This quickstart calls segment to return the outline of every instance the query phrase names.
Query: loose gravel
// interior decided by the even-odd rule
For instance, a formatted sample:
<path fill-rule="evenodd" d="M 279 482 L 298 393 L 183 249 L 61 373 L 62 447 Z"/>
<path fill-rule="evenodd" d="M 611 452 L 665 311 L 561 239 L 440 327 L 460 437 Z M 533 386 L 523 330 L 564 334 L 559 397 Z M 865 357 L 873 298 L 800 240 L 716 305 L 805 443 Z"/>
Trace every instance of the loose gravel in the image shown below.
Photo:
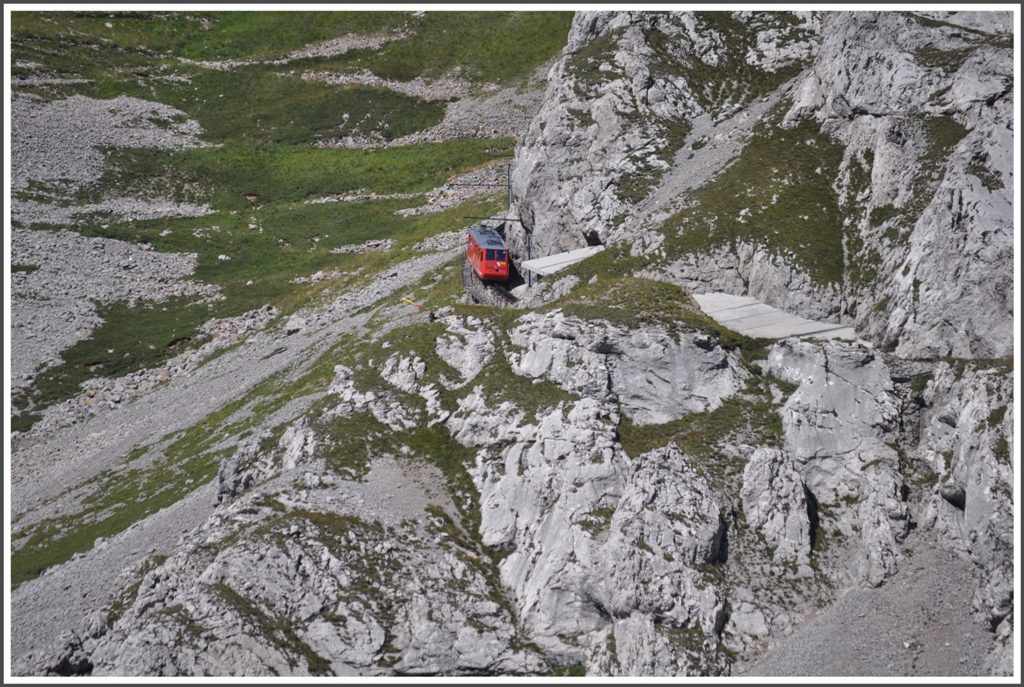
<path fill-rule="evenodd" d="M 387 88 L 404 94 L 429 100 L 449 100 L 443 121 L 432 128 L 411 134 L 389 142 L 380 137 L 340 137 L 317 142 L 317 147 L 363 148 L 390 147 L 471 138 L 497 138 L 510 137 L 520 141 L 542 105 L 549 63 L 538 68 L 524 90 L 513 87 L 503 89 L 495 83 L 477 87 L 466 81 L 453 77 L 447 77 L 429 82 L 419 78 L 409 82 L 398 82 L 382 79 L 367 71 L 355 74 L 344 74 L 317 72 L 303 73 L 302 78 L 322 81 L 326 83 L 342 85 L 354 84 Z"/>
<path fill-rule="evenodd" d="M 12 438 L 27 441 L 50 434 L 55 430 L 82 422 L 99 413 L 118 410 L 141 394 L 145 394 L 174 377 L 190 374 L 217 350 L 231 345 L 264 328 L 277 316 L 278 312 L 270 304 L 236 317 L 209 320 L 200 327 L 201 333 L 210 335 L 210 339 L 197 349 L 187 351 L 166 361 L 162 367 L 139 370 L 118 378 L 94 378 L 82 383 L 79 395 L 43 410 L 40 420 L 24 433 L 12 432 Z"/>
<path fill-rule="evenodd" d="M 53 232 L 16 229 L 11 232 L 11 264 L 39 267 L 30 273 L 14 272 L 11 279 L 11 313 L 12 317 L 11 358 L 12 387 L 16 389 L 29 383 L 40 368 L 61 363 L 59 353 L 89 335 L 102 322 L 96 314 L 95 302 L 127 301 L 132 306 L 142 300 L 158 302 L 173 296 L 195 297 L 204 302 L 219 297 L 219 287 L 194 282 L 186 278 L 194 272 L 197 254 L 162 253 L 150 250 L 147 244 L 133 244 L 113 239 L 87 238 L 68 230 Z"/>
<path fill-rule="evenodd" d="M 215 212 L 207 205 L 198 206 L 194 204 L 139 200 L 131 198 L 115 198 L 92 204 L 72 206 L 64 206 L 27 200 L 12 203 L 11 218 L 27 226 L 37 223 L 56 225 L 75 225 L 82 226 L 95 223 L 96 216 L 101 216 L 104 222 L 128 222 L 140 220 L 149 220 L 170 217 L 201 217 Z"/>
<path fill-rule="evenodd" d="M 234 68 L 254 64 L 284 65 L 294 60 L 309 58 L 318 58 L 339 56 L 353 49 L 365 49 L 376 50 L 386 43 L 408 37 L 408 33 L 397 32 L 360 35 L 349 34 L 343 37 L 333 39 L 314 44 L 310 44 L 301 49 L 291 52 L 286 58 L 274 60 L 235 60 L 213 61 L 197 61 L 178 56 L 179 61 L 183 63 L 220 71 L 227 71 Z"/>
<path fill-rule="evenodd" d="M 198 123 L 176 108 L 156 102 L 125 96 L 110 100 L 100 100 L 78 95 L 62 100 L 47 101 L 35 95 L 14 93 L 11 104 L 11 186 L 14 191 L 27 188 L 30 181 L 68 180 L 79 183 L 94 181 L 102 174 L 105 156 L 98 148 L 111 147 L 174 149 L 205 146 L 197 137 L 201 130 Z"/>
<path fill-rule="evenodd" d="M 398 210 L 394 213 L 405 217 L 443 211 L 456 206 L 472 198 L 499 193 L 507 183 L 507 162 L 499 161 L 471 171 L 425 194 L 427 199 L 425 204 L 417 207 Z"/>
<path fill-rule="evenodd" d="M 953 551 L 941 548 L 934 540 L 933 534 L 913 531 L 905 543 L 906 557 L 898 573 L 880 588 L 852 589 L 836 602 L 805 622 L 789 636 L 778 640 L 748 664 L 735 667 L 734 676 L 811 676 L 822 677 L 889 676 L 953 677 L 984 675 L 983 664 L 992 644 L 992 637 L 974 616 L 971 590 L 978 588 L 972 564 Z"/>

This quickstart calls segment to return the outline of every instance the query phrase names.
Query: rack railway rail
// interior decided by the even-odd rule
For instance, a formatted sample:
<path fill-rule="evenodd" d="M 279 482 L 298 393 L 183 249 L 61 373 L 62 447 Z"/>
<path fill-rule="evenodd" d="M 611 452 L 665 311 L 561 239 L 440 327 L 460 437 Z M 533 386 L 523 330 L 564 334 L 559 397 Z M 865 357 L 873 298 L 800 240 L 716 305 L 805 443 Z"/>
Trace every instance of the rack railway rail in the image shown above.
<path fill-rule="evenodd" d="M 477 275 L 470 260 L 466 258 L 463 262 L 461 273 L 464 287 L 475 303 L 503 307 L 512 307 L 518 300 L 501 284 L 485 282 Z"/>

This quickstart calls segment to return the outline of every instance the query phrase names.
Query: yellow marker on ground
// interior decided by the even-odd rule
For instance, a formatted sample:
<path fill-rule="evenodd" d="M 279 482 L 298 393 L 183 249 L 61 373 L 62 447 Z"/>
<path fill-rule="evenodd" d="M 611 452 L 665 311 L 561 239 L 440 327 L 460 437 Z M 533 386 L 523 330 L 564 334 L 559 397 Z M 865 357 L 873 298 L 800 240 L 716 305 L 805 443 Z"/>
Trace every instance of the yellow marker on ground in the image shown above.
<path fill-rule="evenodd" d="M 408 299 L 403 297 L 401 300 L 418 308 L 422 307 L 418 304 Z"/>

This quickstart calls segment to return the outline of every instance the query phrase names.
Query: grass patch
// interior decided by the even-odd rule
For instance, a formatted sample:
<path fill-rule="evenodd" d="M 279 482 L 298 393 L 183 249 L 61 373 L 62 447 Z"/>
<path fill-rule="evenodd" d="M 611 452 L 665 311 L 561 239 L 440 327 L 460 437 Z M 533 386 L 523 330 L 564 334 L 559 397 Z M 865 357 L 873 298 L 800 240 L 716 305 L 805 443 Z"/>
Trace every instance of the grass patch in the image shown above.
<path fill-rule="evenodd" d="M 715 643 L 714 647 L 710 648 L 705 647 L 708 638 L 699 625 L 676 627 L 663 623 L 655 623 L 655 630 L 666 639 L 674 651 L 686 657 L 691 663 L 699 675 L 720 675 L 722 671 L 722 660 L 726 654 L 719 654 L 720 643 Z"/>
<path fill-rule="evenodd" d="M 112 66 L 92 82 L 62 89 L 102 100 L 113 99 L 123 94 L 167 104 L 185 113 L 201 125 L 204 140 L 213 143 L 230 144 L 287 145 L 308 144 L 345 136 L 368 137 L 384 142 L 432 127 L 442 121 L 445 110 L 444 101 L 428 101 L 384 88 L 355 85 L 330 85 L 320 81 L 283 73 L 284 66 L 252 65 L 226 70 L 216 70 L 180 64 L 169 59 L 136 58 L 133 62 L 143 62 L 142 70 Z M 166 129 L 170 123 L 160 120 L 151 120 Z"/>
<path fill-rule="evenodd" d="M 26 432 L 30 430 L 35 423 L 42 419 L 42 415 L 37 413 L 25 412 L 24 411 L 16 415 L 11 415 L 11 432 Z"/>
<path fill-rule="evenodd" d="M 604 320 L 616 325 L 630 329 L 653 326 L 661 326 L 674 335 L 698 331 L 717 337 L 719 345 L 728 350 L 740 350 L 747 361 L 763 359 L 772 340 L 750 338 L 723 327 L 705 314 L 685 289 L 671 283 L 634 276 L 634 272 L 652 265 L 647 258 L 629 256 L 625 247 L 612 246 L 586 260 L 566 268 L 559 275 L 576 275 L 581 283 L 568 296 L 537 309 L 541 311 L 559 308 L 567 315 L 589 320 Z"/>
<path fill-rule="evenodd" d="M 600 71 L 600 65 L 611 62 L 619 41 L 623 33 L 623 29 L 617 29 L 586 43 L 570 56 L 565 65 L 566 69 L 575 77 L 576 81 L 574 87 L 578 96 L 583 100 L 588 100 L 593 88 L 603 83 L 613 80 L 618 75 L 613 71 Z"/>
<path fill-rule="evenodd" d="M 946 50 L 936 48 L 932 45 L 925 45 L 918 48 L 914 51 L 915 61 L 921 66 L 934 69 L 940 69 L 948 74 L 953 74 L 959 70 L 974 51 L 974 47 L 957 48 Z"/>
<path fill-rule="evenodd" d="M 312 428 L 321 439 L 317 455 L 325 460 L 326 468 L 340 475 L 346 479 L 360 480 L 369 472 L 369 465 L 373 458 L 381 453 L 397 449 L 391 438 L 391 430 L 380 422 L 369 412 L 359 412 L 347 417 L 337 417 L 315 421 Z"/>
<path fill-rule="evenodd" d="M 990 193 L 1007 188 L 1002 180 L 1002 175 L 995 171 L 990 169 L 980 162 L 974 162 L 966 169 L 967 173 L 975 176 L 980 180 L 982 184 Z"/>
<path fill-rule="evenodd" d="M 154 88 L 158 100 L 186 112 L 201 124 L 206 141 L 225 144 L 290 145 L 305 144 L 347 136 L 370 137 L 385 142 L 438 125 L 444 117 L 445 105 L 444 101 L 428 101 L 384 88 L 351 85 L 347 86 L 331 85 L 315 80 L 305 80 L 275 73 L 280 67 L 252 66 L 229 71 L 203 70 L 191 77 L 191 89 L 180 84 L 159 82 Z M 122 89 L 121 83 L 104 81 L 86 95 L 99 98 L 117 97 Z"/>
<path fill-rule="evenodd" d="M 911 389 L 913 393 L 918 394 L 923 392 L 926 388 L 928 383 L 931 378 L 931 375 L 921 374 L 914 377 L 911 383 Z"/>
<path fill-rule="evenodd" d="M 948 160 L 958 144 L 970 131 L 951 116 L 918 117 L 912 124 L 920 127 L 927 147 L 918 160 L 920 171 L 914 178 L 910 196 L 911 200 L 906 209 L 909 223 L 915 222 L 930 202 L 944 175 Z"/>
<path fill-rule="evenodd" d="M 464 139 L 455 141 L 380 149 L 325 149 L 242 144 L 211 148 L 197 148 L 169 152 L 151 149 L 123 149 L 111 151 L 104 176 L 80 195 L 80 202 L 97 200 L 113 193 L 160 191 L 178 201 L 207 201 L 217 210 L 246 212 L 254 208 L 245 196 L 256 196 L 259 208 L 277 202 L 296 202 L 365 189 L 380 194 L 423 192 L 444 184 L 453 176 L 494 161 L 511 157 L 513 142 L 509 139 Z"/>
<path fill-rule="evenodd" d="M 131 606 L 136 600 L 138 591 L 141 586 L 144 577 L 149 571 L 161 566 L 168 557 L 161 555 L 147 557 L 136 571 L 137 578 L 134 582 L 117 594 L 109 606 L 107 621 L 108 627 L 114 627 L 116 623 L 123 615 L 125 610 Z"/>
<path fill-rule="evenodd" d="M 1002 422 L 1005 416 L 1008 406 L 1004 405 L 993 409 L 988 416 L 987 420 L 990 427 L 997 428 Z"/>
<path fill-rule="evenodd" d="M 869 220 L 870 224 L 875 227 L 879 227 L 891 219 L 900 215 L 900 211 L 891 204 L 885 205 L 874 208 L 870 211 Z"/>
<path fill-rule="evenodd" d="M 976 39 L 980 39 L 983 43 L 999 47 L 1012 47 L 1012 35 L 994 34 L 965 26 L 929 17 L 913 12 L 901 12 L 904 16 L 925 27 L 939 29 L 949 29 L 952 33 L 969 36 Z"/>
<path fill-rule="evenodd" d="M 638 426 L 624 416 L 618 428 L 618 438 L 627 455 L 634 458 L 649 451 L 675 443 L 682 452 L 697 459 L 698 471 L 719 488 L 728 489 L 740 479 L 746 461 L 722 454 L 717 447 L 725 440 L 769 447 L 781 446 L 784 432 L 777 405 L 772 402 L 770 386 L 774 385 L 784 391 L 782 404 L 795 387 L 771 376 L 753 376 L 748 379 L 746 392 L 724 400 L 719 407 L 711 411 L 691 414 L 666 423 Z"/>
<path fill-rule="evenodd" d="M 495 407 L 504 402 L 511 402 L 524 411 L 530 417 L 537 418 L 544 413 L 552 410 L 560 404 L 570 405 L 579 398 L 551 382 L 544 381 L 534 384 L 532 379 L 514 373 L 505 357 L 497 353 L 489 366 L 472 382 L 473 386 L 482 385 L 482 393 L 489 407 Z"/>
<path fill-rule="evenodd" d="M 592 536 L 595 536 L 609 529 L 612 517 L 615 511 L 614 508 L 592 510 L 576 521 L 582 528 Z"/>
<path fill-rule="evenodd" d="M 336 62 L 337 66 L 366 68 L 383 78 L 406 81 L 419 77 L 438 78 L 456 69 L 460 77 L 475 81 L 513 85 L 523 83 L 539 67 L 556 56 L 566 42 L 572 19 L 572 12 L 428 12 L 419 20 L 410 24 L 415 33 L 405 40 L 391 43 L 378 51 L 354 51 L 349 59 Z"/>
<path fill-rule="evenodd" d="M 196 305 L 190 298 L 176 297 L 163 302 L 140 304 L 130 308 L 126 303 L 97 304 L 97 313 L 105 323 L 94 330 L 89 338 L 81 340 L 61 353 L 62 363 L 39 373 L 31 385 L 16 394 L 20 402 L 31 408 L 43 408 L 81 394 L 81 384 L 96 377 L 119 377 L 139 369 L 158 366 L 170 358 L 199 345 L 208 337 L 199 335 L 198 327 L 211 317 L 206 305 Z"/>
<path fill-rule="evenodd" d="M 319 676 L 335 675 L 329 662 L 318 654 L 298 636 L 289 617 L 279 618 L 263 610 L 260 606 L 238 593 L 230 587 L 221 583 L 215 583 L 212 587 L 226 603 L 248 623 L 252 626 L 256 634 L 270 640 L 287 658 L 292 668 L 298 667 L 297 657 L 303 658 L 310 675 Z"/>
<path fill-rule="evenodd" d="M 11 579 L 12 589 L 29 580 L 34 579 L 47 569 L 64 563 L 77 553 L 91 550 L 98 537 L 109 538 L 125 530 L 135 523 L 162 509 L 172 505 L 188 494 L 212 480 L 216 476 L 220 462 L 231 450 L 201 453 L 178 461 L 170 457 L 160 458 L 149 467 L 128 469 L 121 472 L 105 472 L 99 478 L 93 491 L 81 499 L 82 510 L 76 514 L 49 518 L 33 526 L 25 544 L 11 555 Z"/>
<path fill-rule="evenodd" d="M 843 218 L 833 186 L 843 155 L 843 147 L 821 132 L 816 122 L 804 121 L 788 131 L 774 127 L 774 117 L 769 117 L 755 126 L 754 134 L 737 161 L 709 183 L 691 194 L 692 204 L 665 221 L 666 240 L 664 246 L 670 260 L 688 254 L 702 254 L 720 246 L 732 246 L 741 241 L 757 244 L 793 262 L 820 284 L 842 284 L 844 275 Z"/>
<path fill-rule="evenodd" d="M 659 185 L 665 169 L 651 162 L 649 155 L 632 159 L 637 170 L 622 176 L 616 188 L 616 194 L 621 200 L 635 205 L 645 198 Z M 658 141 L 656 157 L 670 166 L 674 161 L 676 153 L 682 148 L 686 138 L 692 129 L 692 125 L 688 120 L 676 119 L 657 120 L 653 118 L 645 123 L 647 129 Z"/>

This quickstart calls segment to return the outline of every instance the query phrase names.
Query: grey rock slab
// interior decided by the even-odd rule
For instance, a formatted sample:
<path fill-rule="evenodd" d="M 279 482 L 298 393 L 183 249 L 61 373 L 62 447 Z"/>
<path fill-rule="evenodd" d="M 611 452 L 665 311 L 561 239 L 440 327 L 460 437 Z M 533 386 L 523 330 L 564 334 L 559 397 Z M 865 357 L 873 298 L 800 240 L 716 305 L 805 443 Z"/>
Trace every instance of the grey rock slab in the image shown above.
<path fill-rule="evenodd" d="M 1013 393 L 1012 372 L 973 364 L 959 374 L 947 362 L 936 364 L 934 375 L 924 390 L 920 440 L 916 454 L 934 469 L 938 482 L 927 497 L 922 520 L 937 531 L 944 545 L 970 558 L 977 567 L 982 582 L 975 591 L 973 602 L 980 616 L 991 626 L 997 626 L 1012 610 L 1014 593 L 1014 549 L 1013 484 L 1014 480 Z"/>
<path fill-rule="evenodd" d="M 852 552 L 847 573 L 857 581 L 877 586 L 897 571 L 900 545 L 909 530 L 910 513 L 906 500 L 894 433 L 899 423 L 899 401 L 894 391 L 890 373 L 884 362 L 863 346 L 837 341 L 816 343 L 790 338 L 771 346 L 765 371 L 798 386 L 781 409 L 786 450 L 792 455 L 808 489 L 818 504 L 835 509 L 834 523 L 850 540 L 857 539 L 859 551 Z"/>
<path fill-rule="evenodd" d="M 743 509 L 748 525 L 759 530 L 769 545 L 775 547 L 774 560 L 794 560 L 800 563 L 808 563 L 811 550 L 811 526 L 804 482 L 794 461 L 782 451 L 777 449 L 758 448 L 753 453 L 743 472 L 743 483 L 740 493 Z"/>
<path fill-rule="evenodd" d="M 511 333 L 512 343 L 523 350 L 508 353 L 515 374 L 552 381 L 568 391 L 603 399 L 614 396 L 620 403 L 625 414 L 638 424 L 657 424 L 679 418 L 688 413 L 713 409 L 739 390 L 746 373 L 732 354 L 726 352 L 703 333 L 681 333 L 676 339 L 661 328 L 626 330 L 603 321 L 587 322 L 556 311 L 548 313 L 531 313 L 520 318 Z"/>

